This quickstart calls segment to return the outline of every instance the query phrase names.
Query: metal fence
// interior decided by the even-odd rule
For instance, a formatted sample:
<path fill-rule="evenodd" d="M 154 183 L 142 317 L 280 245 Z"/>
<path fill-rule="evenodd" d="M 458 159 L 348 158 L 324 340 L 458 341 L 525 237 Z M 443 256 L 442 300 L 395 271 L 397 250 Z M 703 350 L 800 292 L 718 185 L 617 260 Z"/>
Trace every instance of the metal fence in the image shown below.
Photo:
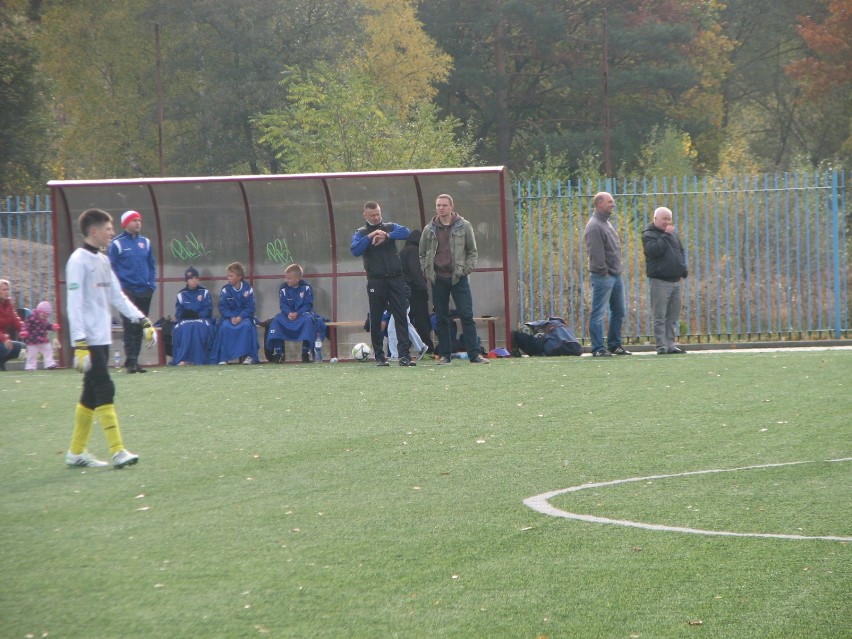
<path fill-rule="evenodd" d="M 614 221 L 622 241 L 627 309 L 623 332 L 632 343 L 648 341 L 653 334 L 641 234 L 651 221 L 656 206 L 671 208 L 685 248 L 690 276 L 685 280 L 681 332 L 690 341 L 722 341 L 848 337 L 848 269 L 844 172 L 834 171 L 822 173 L 751 176 L 720 179 L 697 177 L 566 182 L 528 182 L 515 185 L 520 275 L 520 317 L 526 320 L 554 315 L 563 316 L 578 336 L 586 337 L 590 297 L 583 231 L 592 209 L 592 199 L 598 191 L 610 191 L 616 199 Z"/>
<path fill-rule="evenodd" d="M 671 208 L 685 247 L 690 275 L 685 282 L 681 333 L 690 341 L 722 341 L 848 337 L 849 324 L 846 175 L 838 170 L 819 173 L 748 176 L 721 179 L 696 177 L 565 182 L 555 181 L 517 183 L 515 193 L 519 264 L 519 300 L 521 321 L 556 315 L 564 317 L 577 335 L 586 339 L 590 296 L 583 233 L 595 193 L 604 189 L 614 194 L 617 208 L 613 219 L 622 240 L 627 309 L 623 333 L 632 343 L 647 341 L 653 335 L 640 235 L 659 205 Z M 53 302 L 54 258 L 49 196 L 8 197 L 0 201 L 0 278 L 11 279 L 15 304 L 31 308 L 44 298 Z"/>
<path fill-rule="evenodd" d="M 15 197 L 0 198 L 0 279 L 8 279 L 11 283 L 13 303 L 18 307 L 34 308 L 40 301 L 47 300 L 53 302 L 55 297 L 53 232 L 50 200 L 49 196 Z"/>

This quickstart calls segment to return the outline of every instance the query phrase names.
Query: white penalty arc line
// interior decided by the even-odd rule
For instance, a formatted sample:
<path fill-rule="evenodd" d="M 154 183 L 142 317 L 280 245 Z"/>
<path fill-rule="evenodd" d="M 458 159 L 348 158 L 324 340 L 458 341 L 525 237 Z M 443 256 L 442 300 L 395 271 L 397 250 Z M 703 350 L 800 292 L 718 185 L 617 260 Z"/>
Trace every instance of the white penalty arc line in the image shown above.
<path fill-rule="evenodd" d="M 568 512 L 552 506 L 548 501 L 559 495 L 584 490 L 636 482 L 690 476 L 722 473 L 814 463 L 814 461 L 791 462 L 748 466 L 729 469 L 714 469 L 622 479 L 604 482 L 589 483 L 540 494 L 523 500 L 525 505 L 545 515 L 594 523 L 616 525 L 656 531 L 675 532 L 710 536 L 747 537 L 798 540 L 822 540 L 848 542 L 852 541 L 852 537 L 844 536 L 810 536 L 790 534 L 760 533 L 742 533 L 730 531 L 719 531 L 653 524 L 626 520 L 620 520 Z M 824 460 L 829 463 L 852 461 L 852 457 L 839 459 Z"/>

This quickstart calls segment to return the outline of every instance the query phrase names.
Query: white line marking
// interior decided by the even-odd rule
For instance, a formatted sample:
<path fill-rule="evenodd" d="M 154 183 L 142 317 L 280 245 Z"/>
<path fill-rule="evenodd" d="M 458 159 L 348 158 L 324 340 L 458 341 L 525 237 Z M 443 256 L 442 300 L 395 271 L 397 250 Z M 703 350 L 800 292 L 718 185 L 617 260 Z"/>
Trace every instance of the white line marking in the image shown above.
<path fill-rule="evenodd" d="M 804 540 L 823 540 L 847 542 L 852 541 L 852 537 L 842 536 L 809 536 L 790 534 L 758 533 L 741 533 L 729 531 L 718 531 L 652 524 L 625 520 L 620 520 L 568 512 L 550 505 L 549 500 L 559 495 L 588 489 L 604 487 L 634 482 L 708 474 L 722 473 L 814 463 L 814 461 L 791 462 L 748 466 L 730 469 L 715 469 L 622 479 L 605 482 L 589 483 L 548 492 L 525 499 L 523 503 L 534 510 L 546 515 L 594 523 L 607 524 L 638 528 L 647 530 L 675 532 L 713 536 L 770 538 L 777 539 Z M 852 461 L 852 457 L 838 459 L 824 460 L 829 463 Z"/>

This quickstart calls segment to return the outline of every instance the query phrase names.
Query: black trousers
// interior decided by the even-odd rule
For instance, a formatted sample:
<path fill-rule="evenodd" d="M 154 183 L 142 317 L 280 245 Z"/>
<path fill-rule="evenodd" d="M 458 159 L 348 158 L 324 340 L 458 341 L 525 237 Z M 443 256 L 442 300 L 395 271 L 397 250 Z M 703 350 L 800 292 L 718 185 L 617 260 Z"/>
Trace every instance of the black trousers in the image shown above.
<path fill-rule="evenodd" d="M 122 316 L 123 322 L 123 340 L 125 355 L 125 366 L 136 363 L 141 349 L 143 329 L 138 321 Z M 124 293 L 135 306 L 147 317 L 149 313 L 152 298 L 152 294 L 140 295 L 124 290 Z"/>
<path fill-rule="evenodd" d="M 403 327 L 403 330 L 397 330 L 398 348 L 399 359 L 410 356 L 410 341 L 406 327 L 408 322 L 407 317 L 408 300 L 407 287 L 402 275 L 394 277 L 380 278 L 368 278 L 367 287 L 369 304 L 371 341 L 374 354 L 377 360 L 384 358 L 384 340 L 381 327 L 381 317 L 385 310 L 389 310 L 395 320 L 397 327 Z"/>
<path fill-rule="evenodd" d="M 84 374 L 82 391 L 79 403 L 87 408 L 93 410 L 100 406 L 114 403 L 115 386 L 109 374 L 108 363 L 110 345 L 96 345 L 89 347 L 91 366 L 90 370 Z"/>

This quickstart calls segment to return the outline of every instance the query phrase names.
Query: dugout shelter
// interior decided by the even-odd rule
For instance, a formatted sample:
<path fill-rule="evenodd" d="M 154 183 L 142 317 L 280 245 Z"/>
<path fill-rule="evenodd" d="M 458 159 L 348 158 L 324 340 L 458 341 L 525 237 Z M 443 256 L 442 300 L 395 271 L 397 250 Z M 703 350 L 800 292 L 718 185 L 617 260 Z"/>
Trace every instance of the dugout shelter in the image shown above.
<path fill-rule="evenodd" d="M 349 248 L 353 232 L 363 224 L 363 203 L 373 199 L 381 204 L 384 219 L 421 230 L 435 214 L 434 201 L 438 194 L 447 193 L 454 198 L 456 211 L 474 225 L 479 255 L 477 268 L 470 278 L 474 301 L 474 314 L 481 319 L 477 321 L 484 346 L 490 340 L 497 346 L 508 345 L 510 328 L 518 321 L 518 265 L 512 194 L 506 167 L 490 167 L 319 174 L 50 181 L 55 249 L 56 305 L 60 321 L 67 330 L 65 264 L 72 251 L 82 243 L 76 223 L 79 214 L 89 208 L 102 208 L 113 215 L 117 234 L 121 232 L 120 217 L 125 210 L 139 210 L 143 219 L 142 233 L 152 241 L 157 265 L 157 286 L 149 315 L 152 321 L 174 314 L 175 295 L 184 285 L 183 271 L 191 265 L 199 270 L 201 282 L 213 295 L 215 317 L 219 291 L 225 283 L 226 265 L 237 260 L 246 267 L 246 278 L 255 290 L 258 320 L 269 319 L 279 312 L 278 291 L 286 265 L 295 262 L 304 267 L 304 279 L 314 288 L 314 310 L 332 322 L 331 355 L 346 357 L 355 343 L 370 340 L 361 326 L 367 315 L 366 279 L 361 258 L 352 256 Z M 165 363 L 163 356 L 143 352 L 142 364 Z M 62 360 L 70 361 L 68 339 L 62 343 Z M 113 335 L 114 349 L 121 349 L 121 335 Z"/>

